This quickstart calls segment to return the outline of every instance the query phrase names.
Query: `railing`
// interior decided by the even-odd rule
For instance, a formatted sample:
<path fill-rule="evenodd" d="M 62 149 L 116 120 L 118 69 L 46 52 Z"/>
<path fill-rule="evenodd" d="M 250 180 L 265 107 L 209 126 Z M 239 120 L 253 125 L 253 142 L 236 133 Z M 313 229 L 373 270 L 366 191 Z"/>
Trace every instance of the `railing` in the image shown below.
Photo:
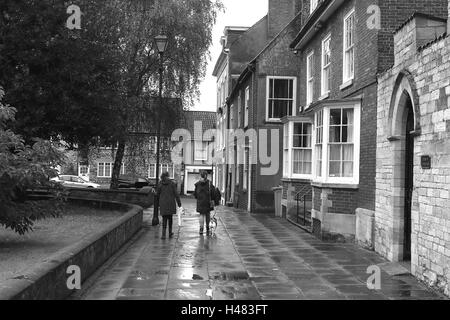
<path fill-rule="evenodd" d="M 308 201 L 312 203 L 312 191 L 310 186 L 305 186 L 296 194 L 295 199 L 297 203 L 297 223 L 302 225 L 306 227 L 311 227 L 312 225 L 311 213 L 311 209 L 308 205 Z M 301 213 L 300 211 L 301 207 L 303 209 Z M 300 223 L 300 220 L 302 220 L 302 223 Z"/>

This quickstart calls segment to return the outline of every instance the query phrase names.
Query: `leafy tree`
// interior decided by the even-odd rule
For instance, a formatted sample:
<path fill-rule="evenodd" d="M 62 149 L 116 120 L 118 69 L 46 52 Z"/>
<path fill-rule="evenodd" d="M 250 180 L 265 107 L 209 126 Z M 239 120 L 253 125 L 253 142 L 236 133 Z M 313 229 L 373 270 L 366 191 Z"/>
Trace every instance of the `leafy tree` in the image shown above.
<path fill-rule="evenodd" d="M 41 188 L 55 187 L 48 179 L 56 176 L 57 172 L 54 168 L 62 163 L 63 157 L 51 142 L 37 138 L 32 146 L 26 145 L 21 137 L 7 128 L 14 120 L 16 110 L 8 105 L 3 104 L 4 90 L 0 86 L 0 224 L 21 234 L 31 231 L 34 221 L 50 216 L 56 217 L 61 213 L 63 204 L 59 196 L 50 201 L 28 201 L 27 190 Z"/>
<path fill-rule="evenodd" d="M 159 57 L 153 44 L 155 35 L 163 34 L 168 36 L 169 42 L 162 64 L 164 85 L 163 90 L 163 96 L 181 99 L 185 108 L 189 108 L 198 96 L 200 83 L 205 75 L 209 54 L 209 48 L 212 42 L 212 29 L 216 20 L 217 12 L 223 8 L 221 0 L 168 0 L 160 1 L 142 0 L 130 3 L 126 1 L 123 9 L 125 13 L 124 25 L 122 37 L 124 52 L 124 88 L 127 100 L 126 107 L 118 111 L 121 122 L 117 132 L 118 148 L 115 159 L 111 188 L 117 187 L 117 182 L 126 146 L 129 141 L 130 124 L 136 123 L 131 115 L 139 114 L 136 109 L 144 105 L 149 96 L 156 96 L 159 83 L 158 71 L 160 67 Z M 177 124 L 179 119 L 173 117 L 166 103 L 162 107 L 155 103 L 153 108 L 147 110 L 148 117 L 157 121 L 140 121 L 143 131 L 155 131 L 156 122 Z"/>
<path fill-rule="evenodd" d="M 17 120 L 14 124 L 14 130 L 30 144 L 34 137 L 64 141 L 75 148 L 83 149 L 100 144 L 117 145 L 113 171 L 112 188 L 116 187 L 126 146 L 130 144 L 130 133 L 134 128 L 137 114 L 144 108 L 146 116 L 140 119 L 142 130 L 148 132 L 154 131 L 156 123 L 176 123 L 165 104 L 161 111 L 158 104 L 147 105 L 149 98 L 157 96 L 158 90 L 160 60 L 153 44 L 155 35 L 166 34 L 170 40 L 163 62 L 164 78 L 163 97 L 181 99 L 185 108 L 189 108 L 198 96 L 200 82 L 205 74 L 212 37 L 212 28 L 215 22 L 217 13 L 222 7 L 220 0 L 112 0 L 108 1 L 80 0 L 76 3 L 82 10 L 81 30 L 67 30 L 66 25 L 68 1 L 56 0 L 2 0 L 0 5 L 0 83 L 7 92 L 5 101 L 17 108 Z"/>

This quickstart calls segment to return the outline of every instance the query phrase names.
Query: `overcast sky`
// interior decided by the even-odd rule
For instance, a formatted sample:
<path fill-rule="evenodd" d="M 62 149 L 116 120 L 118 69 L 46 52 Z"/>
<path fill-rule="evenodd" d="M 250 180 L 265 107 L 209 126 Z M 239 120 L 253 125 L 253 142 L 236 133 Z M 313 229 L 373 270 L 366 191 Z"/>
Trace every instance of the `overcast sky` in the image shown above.
<path fill-rule="evenodd" d="M 213 45 L 211 49 L 211 60 L 209 63 L 206 77 L 200 88 L 201 93 L 200 100 L 194 108 L 195 110 L 210 111 L 216 111 L 216 78 L 212 76 L 213 70 L 216 62 L 221 52 L 221 48 L 220 39 L 226 26 L 246 26 L 250 27 L 266 15 L 268 11 L 268 0 L 222 0 L 225 6 L 225 12 L 219 15 L 213 31 Z"/>

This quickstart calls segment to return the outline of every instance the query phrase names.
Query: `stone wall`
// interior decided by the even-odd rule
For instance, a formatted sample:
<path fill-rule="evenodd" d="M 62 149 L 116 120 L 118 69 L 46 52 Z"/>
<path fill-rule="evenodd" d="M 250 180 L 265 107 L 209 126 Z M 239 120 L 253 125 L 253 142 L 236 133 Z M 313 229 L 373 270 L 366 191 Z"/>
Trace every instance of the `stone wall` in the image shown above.
<path fill-rule="evenodd" d="M 412 207 L 412 272 L 415 276 L 449 295 L 450 291 L 450 215 L 449 217 L 450 199 L 449 188 L 450 182 L 450 37 L 442 37 L 427 45 L 418 49 L 415 42 L 416 22 L 414 18 L 404 26 L 396 36 L 397 54 L 394 67 L 379 77 L 378 101 L 377 166 L 377 182 L 375 228 L 375 250 L 389 259 L 395 261 L 401 260 L 403 240 L 401 235 L 404 222 L 402 210 L 404 199 L 402 164 L 402 153 L 404 148 L 401 144 L 403 138 L 396 136 L 396 126 L 401 124 L 401 119 L 396 122 L 396 114 L 399 101 L 394 99 L 398 90 L 400 96 L 407 92 L 413 102 L 415 114 L 414 185 Z M 431 156 L 432 169 L 422 169 L 420 157 L 425 155 Z M 402 54 L 411 50 L 411 54 Z M 411 40 L 405 44 L 405 39 Z"/>

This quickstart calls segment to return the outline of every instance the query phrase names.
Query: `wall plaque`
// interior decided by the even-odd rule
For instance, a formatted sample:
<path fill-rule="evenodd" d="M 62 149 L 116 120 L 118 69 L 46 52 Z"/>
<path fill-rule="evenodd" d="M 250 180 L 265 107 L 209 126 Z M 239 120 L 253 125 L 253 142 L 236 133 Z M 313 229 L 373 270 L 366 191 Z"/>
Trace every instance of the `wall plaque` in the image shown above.
<path fill-rule="evenodd" d="M 421 165 L 422 169 L 431 169 L 431 157 L 429 156 L 422 156 L 421 159 Z"/>

